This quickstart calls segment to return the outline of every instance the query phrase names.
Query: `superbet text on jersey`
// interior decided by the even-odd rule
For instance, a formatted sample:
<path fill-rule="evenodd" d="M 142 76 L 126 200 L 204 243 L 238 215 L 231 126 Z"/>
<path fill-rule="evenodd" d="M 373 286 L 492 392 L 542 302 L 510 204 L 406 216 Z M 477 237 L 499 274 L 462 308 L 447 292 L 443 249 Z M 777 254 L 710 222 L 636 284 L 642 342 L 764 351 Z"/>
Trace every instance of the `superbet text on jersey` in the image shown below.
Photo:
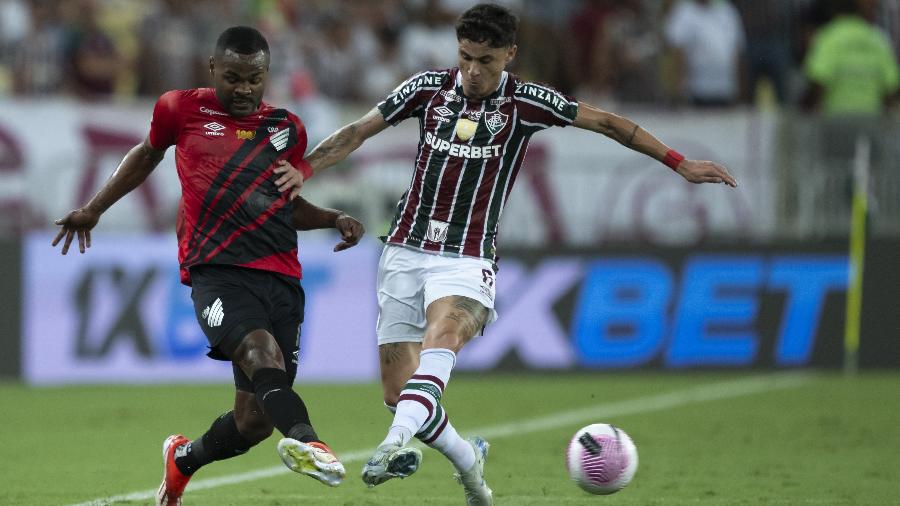
<path fill-rule="evenodd" d="M 297 257 L 297 236 L 291 221 L 291 206 L 286 194 L 278 191 L 273 171 L 277 161 L 286 160 L 296 167 L 302 160 L 307 144 L 305 127 L 298 117 L 282 109 L 276 109 L 263 102 L 257 111 L 245 117 L 234 117 L 225 113 L 212 88 L 169 91 L 159 98 L 154 109 L 149 139 L 155 150 L 176 145 L 176 166 L 183 193 L 177 228 L 182 283 L 190 284 L 189 267 L 200 264 L 227 264 L 270 271 L 297 278 L 301 277 L 301 267 Z"/>
<path fill-rule="evenodd" d="M 464 96 L 458 68 L 423 72 L 413 76 L 396 88 L 378 107 L 387 123 L 395 124 L 413 116 L 419 120 L 420 136 L 413 177 L 407 190 L 400 200 L 386 242 L 430 252 L 496 259 L 496 239 L 501 214 L 524 158 L 531 135 L 550 126 L 567 126 L 575 120 L 578 105 L 575 100 L 545 86 L 520 80 L 515 75 L 503 72 L 497 90 L 478 101 Z"/>

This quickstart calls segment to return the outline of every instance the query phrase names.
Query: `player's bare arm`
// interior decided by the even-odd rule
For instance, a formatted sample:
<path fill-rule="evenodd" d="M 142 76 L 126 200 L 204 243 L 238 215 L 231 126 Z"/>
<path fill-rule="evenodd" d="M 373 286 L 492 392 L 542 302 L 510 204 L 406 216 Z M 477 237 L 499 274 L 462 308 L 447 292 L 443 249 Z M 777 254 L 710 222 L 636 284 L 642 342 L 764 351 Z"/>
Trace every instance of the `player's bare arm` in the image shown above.
<path fill-rule="evenodd" d="M 65 237 L 61 252 L 64 256 L 67 253 L 74 237 L 77 236 L 81 254 L 91 246 L 91 229 L 97 224 L 102 213 L 125 195 L 139 186 L 163 159 L 165 150 L 156 150 L 146 138 L 142 143 L 137 145 L 129 151 L 109 179 L 84 207 L 72 211 L 54 223 L 62 227 L 52 243 L 54 247 Z"/>
<path fill-rule="evenodd" d="M 679 158 L 671 159 L 674 151 L 651 134 L 629 119 L 600 109 L 580 101 L 577 115 L 573 125 L 580 128 L 600 133 L 635 151 L 642 153 L 667 164 L 688 181 L 694 183 L 723 183 L 733 187 L 737 186 L 736 180 L 724 167 L 714 162 Z"/>
<path fill-rule="evenodd" d="M 318 145 L 304 158 L 310 165 L 314 174 L 343 160 L 351 153 L 361 146 L 365 140 L 384 130 L 388 126 L 378 108 L 373 108 L 358 120 L 343 127 L 332 134 Z"/>
<path fill-rule="evenodd" d="M 341 211 L 317 206 L 299 196 L 293 200 L 292 217 L 292 224 L 298 230 L 309 230 L 331 228 L 335 228 L 341 233 L 342 241 L 333 248 L 335 252 L 342 251 L 356 245 L 365 233 L 363 224 L 351 216 Z"/>

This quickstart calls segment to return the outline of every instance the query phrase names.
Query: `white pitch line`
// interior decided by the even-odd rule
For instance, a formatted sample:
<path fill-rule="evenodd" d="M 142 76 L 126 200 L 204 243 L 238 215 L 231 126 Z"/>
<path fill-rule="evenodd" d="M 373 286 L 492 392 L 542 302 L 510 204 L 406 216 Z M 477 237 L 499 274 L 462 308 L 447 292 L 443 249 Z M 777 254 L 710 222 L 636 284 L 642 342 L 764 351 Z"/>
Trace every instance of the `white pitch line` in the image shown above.
<path fill-rule="evenodd" d="M 806 373 L 782 373 L 772 375 L 715 383 L 662 394 L 603 404 L 530 419 L 523 421 L 483 427 L 466 432 L 480 435 L 488 440 L 553 429 L 574 424 L 663 410 L 692 404 L 738 397 L 771 391 L 798 387 L 810 382 L 814 376 Z M 292 472 L 282 465 L 252 471 L 193 481 L 186 487 L 189 492 L 271 477 Z M 69 506 L 106 506 L 115 502 L 142 500 L 154 498 L 157 490 L 151 489 L 74 504 Z M 370 456 L 374 449 L 341 453 L 341 461 L 345 463 L 361 461 Z"/>

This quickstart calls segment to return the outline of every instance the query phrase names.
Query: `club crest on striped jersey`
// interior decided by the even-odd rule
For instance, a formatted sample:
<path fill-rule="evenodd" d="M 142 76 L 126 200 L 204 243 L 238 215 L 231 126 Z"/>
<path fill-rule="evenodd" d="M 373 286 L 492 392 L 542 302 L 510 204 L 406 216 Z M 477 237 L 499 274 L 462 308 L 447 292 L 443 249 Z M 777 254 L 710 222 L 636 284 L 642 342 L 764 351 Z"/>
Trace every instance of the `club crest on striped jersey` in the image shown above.
<path fill-rule="evenodd" d="M 507 124 L 509 116 L 498 111 L 485 114 L 485 124 L 492 135 L 496 136 Z"/>
<path fill-rule="evenodd" d="M 477 123 L 466 118 L 462 118 L 457 121 L 455 128 L 455 133 L 458 138 L 463 141 L 467 141 L 474 135 L 477 128 Z"/>

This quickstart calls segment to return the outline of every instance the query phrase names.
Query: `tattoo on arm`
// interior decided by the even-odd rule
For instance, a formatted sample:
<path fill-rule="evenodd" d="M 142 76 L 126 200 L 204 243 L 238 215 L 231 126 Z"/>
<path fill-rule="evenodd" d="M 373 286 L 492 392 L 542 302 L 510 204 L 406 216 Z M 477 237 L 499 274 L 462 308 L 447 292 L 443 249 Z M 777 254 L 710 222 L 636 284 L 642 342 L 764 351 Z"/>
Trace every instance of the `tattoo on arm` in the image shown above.
<path fill-rule="evenodd" d="M 638 129 L 641 128 L 636 123 L 630 135 L 625 144 L 627 146 L 631 146 L 631 145 L 636 134 Z"/>
<path fill-rule="evenodd" d="M 358 128 L 355 124 L 351 124 L 339 130 L 316 146 L 306 159 L 313 167 L 316 170 L 332 165 L 344 159 L 356 147 L 352 145 Z"/>
<path fill-rule="evenodd" d="M 487 308 L 477 301 L 467 297 L 463 297 L 459 296 L 454 298 L 453 305 L 454 310 L 449 313 L 446 317 L 460 323 L 465 334 L 470 337 L 475 336 L 482 327 L 486 324 L 489 312 Z"/>

